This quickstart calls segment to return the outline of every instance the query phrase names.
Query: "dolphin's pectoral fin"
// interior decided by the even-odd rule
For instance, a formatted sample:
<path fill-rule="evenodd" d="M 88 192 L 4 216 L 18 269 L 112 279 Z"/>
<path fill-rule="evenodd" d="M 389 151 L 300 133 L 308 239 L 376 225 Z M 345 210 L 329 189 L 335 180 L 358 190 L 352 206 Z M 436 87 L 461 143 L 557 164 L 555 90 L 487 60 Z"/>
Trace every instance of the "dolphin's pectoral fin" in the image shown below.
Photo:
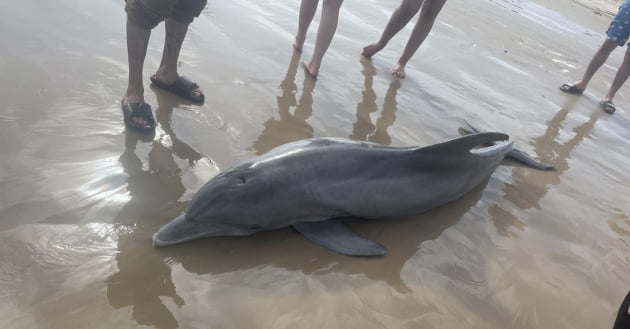
<path fill-rule="evenodd" d="M 309 240 L 319 245 L 339 253 L 350 256 L 380 256 L 386 254 L 386 248 L 382 245 L 374 241 L 362 238 L 352 231 L 338 219 L 329 219 L 329 220 L 318 222 L 306 222 L 293 224 L 293 227 L 300 233 Z"/>

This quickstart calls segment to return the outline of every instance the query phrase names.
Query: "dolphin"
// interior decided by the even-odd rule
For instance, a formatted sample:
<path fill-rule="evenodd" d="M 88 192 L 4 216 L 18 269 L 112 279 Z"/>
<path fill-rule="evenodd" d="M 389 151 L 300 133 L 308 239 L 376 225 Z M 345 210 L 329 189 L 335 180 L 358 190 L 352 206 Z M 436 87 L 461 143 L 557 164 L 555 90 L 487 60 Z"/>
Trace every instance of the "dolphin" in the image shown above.
<path fill-rule="evenodd" d="M 549 170 L 554 167 L 539 162 L 514 148 L 507 134 L 495 132 L 478 132 L 473 128 L 469 128 L 470 135 L 426 147 L 394 147 L 340 138 L 314 138 L 288 143 L 259 156 L 247 160 L 213 177 L 194 196 L 187 211 L 162 227 L 153 235 L 153 245 L 157 247 L 169 246 L 205 237 L 249 235 L 261 231 L 292 227 L 309 240 L 333 251 L 350 256 L 378 256 L 386 253 L 386 248 L 377 242 L 360 237 L 343 224 L 342 218 L 352 217 L 368 219 L 394 218 L 415 215 L 456 200 L 487 180 L 504 158 L 509 157 L 539 169 Z"/>

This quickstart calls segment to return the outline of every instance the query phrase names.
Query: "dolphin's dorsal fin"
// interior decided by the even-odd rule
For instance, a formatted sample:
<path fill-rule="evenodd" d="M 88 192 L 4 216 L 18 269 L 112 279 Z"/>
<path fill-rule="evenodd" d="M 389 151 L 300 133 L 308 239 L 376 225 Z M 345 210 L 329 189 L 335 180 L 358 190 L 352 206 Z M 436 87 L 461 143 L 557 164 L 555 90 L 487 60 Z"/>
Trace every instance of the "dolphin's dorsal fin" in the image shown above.
<path fill-rule="evenodd" d="M 338 219 L 330 219 L 325 221 L 315 222 L 305 222 L 293 224 L 293 227 L 306 238 L 312 242 L 336 252 L 350 256 L 380 256 L 386 253 L 386 248 L 377 242 L 363 238 L 353 232 Z"/>
<path fill-rule="evenodd" d="M 448 153 L 461 153 L 468 152 L 475 147 L 492 143 L 504 141 L 509 139 L 508 135 L 502 133 L 492 132 L 485 132 L 481 133 L 477 133 L 461 137 L 445 142 L 417 149 L 417 152 L 420 152 L 428 154 L 438 152 L 441 154 Z"/>

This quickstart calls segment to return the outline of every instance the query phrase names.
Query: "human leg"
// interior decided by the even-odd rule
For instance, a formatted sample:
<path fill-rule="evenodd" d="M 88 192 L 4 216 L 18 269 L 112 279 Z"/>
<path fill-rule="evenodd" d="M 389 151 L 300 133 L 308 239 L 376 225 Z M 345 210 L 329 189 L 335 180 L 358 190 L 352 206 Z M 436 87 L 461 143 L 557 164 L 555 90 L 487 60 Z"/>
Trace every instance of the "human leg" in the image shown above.
<path fill-rule="evenodd" d="M 142 70 L 150 36 L 151 30 L 142 28 L 138 26 L 128 19 L 126 28 L 127 34 L 127 47 L 129 70 L 127 90 L 125 94 L 125 99 L 126 103 L 136 103 L 144 101 L 143 94 Z"/>
<path fill-rule="evenodd" d="M 600 103 L 603 110 L 611 114 L 615 112 L 616 108 L 613 102 L 613 99 L 616 93 L 627 80 L 630 75 L 630 46 L 626 51 L 624 57 L 623 62 L 617 71 L 611 86 L 606 94 Z"/>
<path fill-rule="evenodd" d="M 180 81 L 180 76 L 178 72 L 178 62 L 180 51 L 188 29 L 189 24 L 201 13 L 206 4 L 206 0 L 180 0 L 174 5 L 168 18 L 165 19 L 165 41 L 160 65 L 155 74 L 151 80 L 159 87 L 165 88 L 185 98 L 195 101 L 204 101 L 203 91 L 193 82 L 186 79 L 186 83 Z M 172 86 L 176 83 L 180 90 L 172 90 Z"/>
<path fill-rule="evenodd" d="M 180 52 L 189 24 L 170 18 L 165 19 L 166 32 L 165 41 L 161 62 L 160 65 L 152 79 L 155 83 L 156 80 L 160 82 L 160 85 L 169 86 L 174 84 L 180 77 L 178 70 L 178 60 Z M 195 84 L 190 91 L 184 92 L 183 97 L 190 95 L 193 100 L 203 100 L 203 93 L 199 87 Z"/>
<path fill-rule="evenodd" d="M 310 25 L 315 14 L 319 0 L 302 0 L 300 7 L 298 23 L 298 30 L 293 44 L 294 48 L 298 51 L 302 51 L 303 45 L 305 41 L 307 32 Z"/>
<path fill-rule="evenodd" d="M 594 55 L 590 61 L 582 77 L 579 81 L 575 82 L 574 85 L 581 90 L 585 90 L 593 76 L 597 71 L 606 61 L 609 56 L 617 47 L 617 43 L 609 39 L 606 39 Z"/>
<path fill-rule="evenodd" d="M 126 8 L 128 17 L 126 25 L 126 31 L 128 62 L 129 69 L 128 84 L 122 103 L 123 109 L 128 105 L 133 104 L 144 104 L 144 99 L 143 95 L 144 91 L 142 77 L 143 65 L 152 28 L 156 19 L 147 14 L 145 9 L 140 3 L 128 0 Z M 138 112 L 131 113 L 130 117 L 132 122 L 137 126 L 142 127 L 149 127 L 151 118 L 148 117 L 148 111 L 142 113 Z"/>
<path fill-rule="evenodd" d="M 320 24 L 318 29 L 315 48 L 310 62 L 304 64 L 308 72 L 312 77 L 316 78 L 324 55 L 328 48 L 332 40 L 338 24 L 339 11 L 343 0 L 324 0 L 323 3 L 322 14 Z"/>
<path fill-rule="evenodd" d="M 396 77 L 401 78 L 405 77 L 404 67 L 420 46 L 429 34 L 436 19 L 439 13 L 447 0 L 426 0 L 422 6 L 419 17 L 406 46 L 400 58 L 395 66 L 392 74 Z"/>
<path fill-rule="evenodd" d="M 605 96 L 603 100 L 612 100 L 616 93 L 620 88 L 627 80 L 630 75 L 630 47 L 628 47 L 625 53 L 623 61 L 616 74 L 612 84 L 609 90 Z"/>
<path fill-rule="evenodd" d="M 623 46 L 627 41 L 630 36 L 630 26 L 626 22 L 630 20 L 630 9 L 626 8 L 622 6 L 617 13 L 611 22 L 606 32 L 607 38 L 600 47 L 591 60 L 585 71 L 581 80 L 574 84 L 575 87 L 581 90 L 585 90 L 588 84 L 595 73 L 605 62 L 613 50 L 618 46 Z"/>
<path fill-rule="evenodd" d="M 391 39 L 395 35 L 404 27 L 419 10 L 424 0 L 403 0 L 398 8 L 395 9 L 382 34 L 376 42 L 370 44 L 363 48 L 362 56 L 367 57 L 368 59 L 384 48 Z"/>

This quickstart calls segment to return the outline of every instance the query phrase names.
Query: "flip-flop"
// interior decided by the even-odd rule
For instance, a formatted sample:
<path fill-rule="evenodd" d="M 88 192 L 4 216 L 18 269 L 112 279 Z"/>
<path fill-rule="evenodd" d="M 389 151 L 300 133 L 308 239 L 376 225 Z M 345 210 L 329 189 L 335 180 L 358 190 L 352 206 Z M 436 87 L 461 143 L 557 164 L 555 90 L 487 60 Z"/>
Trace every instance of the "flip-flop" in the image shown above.
<path fill-rule="evenodd" d="M 125 124 L 132 128 L 144 131 L 150 131 L 155 129 L 155 121 L 151 109 L 150 105 L 146 103 L 134 103 L 124 104 L 124 98 L 121 102 L 121 107 L 123 112 Z M 137 123 L 132 119 L 135 117 L 140 117 L 146 119 L 146 124 L 142 125 Z"/>
<path fill-rule="evenodd" d="M 611 114 L 612 114 L 616 111 L 616 107 L 615 106 L 611 100 L 607 100 L 607 101 L 602 100 L 599 104 L 602 109 L 603 110 L 608 113 Z"/>
<path fill-rule="evenodd" d="M 152 75 L 150 79 L 154 85 L 190 101 L 202 103 L 205 99 L 205 96 L 202 92 L 199 96 L 195 96 L 192 91 L 199 88 L 198 84 L 192 81 L 188 78 L 184 76 L 180 76 L 176 81 L 169 85 L 159 80 L 156 75 Z"/>
<path fill-rule="evenodd" d="M 579 88 L 574 84 L 566 84 L 566 83 L 561 86 L 560 85 L 560 90 L 566 93 L 577 95 L 581 95 L 584 91 L 584 90 Z"/>

